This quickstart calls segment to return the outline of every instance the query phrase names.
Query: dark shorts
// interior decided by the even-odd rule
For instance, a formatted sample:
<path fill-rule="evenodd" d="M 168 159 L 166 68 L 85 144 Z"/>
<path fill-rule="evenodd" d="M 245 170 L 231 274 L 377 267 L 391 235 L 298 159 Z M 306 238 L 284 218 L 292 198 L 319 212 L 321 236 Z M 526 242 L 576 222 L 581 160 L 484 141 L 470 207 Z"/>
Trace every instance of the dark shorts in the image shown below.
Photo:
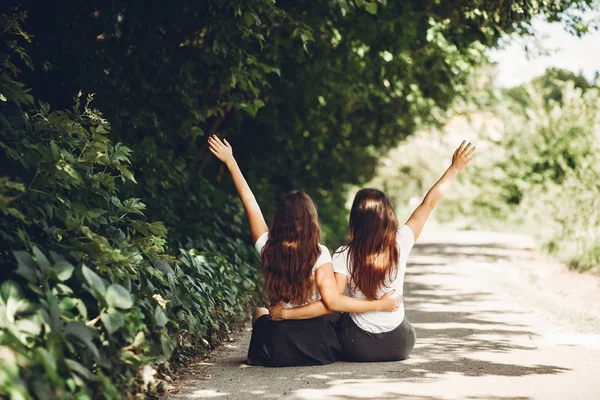
<path fill-rule="evenodd" d="M 257 319 L 254 324 L 248 354 L 247 364 L 272 367 L 319 365 L 329 364 L 341 360 L 341 346 L 337 334 L 337 329 L 340 316 L 338 313 L 307 320 L 272 321 L 269 315 L 264 315 Z"/>
<path fill-rule="evenodd" d="M 397 361 L 407 359 L 414 347 L 416 340 L 416 333 L 414 329 L 406 318 L 403 321 L 398 327 L 391 331 L 382 333 L 374 333 L 368 332 L 358 327 L 348 314 L 344 314 L 340 322 L 339 337 L 342 347 L 343 359 L 348 361 L 365 362 Z"/>

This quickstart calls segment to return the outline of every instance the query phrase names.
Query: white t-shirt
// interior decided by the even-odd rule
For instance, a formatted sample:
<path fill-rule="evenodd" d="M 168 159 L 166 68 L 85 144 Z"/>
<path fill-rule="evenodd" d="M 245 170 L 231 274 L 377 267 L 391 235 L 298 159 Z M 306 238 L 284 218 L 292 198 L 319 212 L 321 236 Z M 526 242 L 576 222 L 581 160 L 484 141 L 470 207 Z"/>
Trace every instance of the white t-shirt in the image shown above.
<path fill-rule="evenodd" d="M 332 260 L 329 249 L 325 246 L 319 244 L 321 252 L 313 267 L 312 272 L 314 278 L 317 269 L 321 266 L 327 263 L 331 263 Z M 312 297 L 305 303 L 297 305 L 289 304 L 291 303 L 281 302 L 285 308 L 294 308 L 322 299 L 319 291 L 315 284 Z M 260 236 L 255 243 L 255 247 L 258 253 L 261 254 L 263 249 L 267 242 L 269 237 L 267 232 L 266 232 Z"/>
<path fill-rule="evenodd" d="M 400 309 L 392 312 L 385 312 L 379 311 L 375 312 L 355 313 L 350 313 L 350 316 L 357 326 L 366 331 L 374 333 L 381 333 L 391 331 L 401 324 L 405 316 L 404 303 L 401 303 Z M 394 289 L 398 295 L 403 295 L 403 288 L 404 278 L 408 256 L 414 244 L 414 234 L 406 224 L 398 230 L 396 237 L 400 252 L 399 263 L 396 267 L 397 269 L 397 274 L 392 273 L 393 281 L 387 281 L 383 288 L 379 290 L 379 297 Z M 360 290 L 351 281 L 351 275 L 353 267 L 348 261 L 348 249 L 340 246 L 333 257 L 334 272 L 346 275 L 348 279 L 348 285 L 347 287 L 350 297 L 360 299 L 367 299 Z"/>

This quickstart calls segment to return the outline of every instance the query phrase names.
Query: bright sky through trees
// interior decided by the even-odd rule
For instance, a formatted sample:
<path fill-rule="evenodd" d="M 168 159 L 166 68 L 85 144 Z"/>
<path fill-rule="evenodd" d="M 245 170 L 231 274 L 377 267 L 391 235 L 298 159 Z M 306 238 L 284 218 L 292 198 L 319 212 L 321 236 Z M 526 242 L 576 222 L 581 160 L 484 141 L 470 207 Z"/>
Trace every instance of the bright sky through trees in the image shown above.
<path fill-rule="evenodd" d="M 512 87 L 526 82 L 536 76 L 542 75 L 547 68 L 554 67 L 570 70 L 576 73 L 582 72 L 586 78 L 593 79 L 596 71 L 600 71 L 600 32 L 591 32 L 579 38 L 566 31 L 564 23 L 550 23 L 539 19 L 533 22 L 533 26 L 536 33 L 535 38 L 515 38 L 507 41 L 503 49 L 490 51 L 490 59 L 497 63 L 498 72 L 496 85 L 502 87 Z M 600 11 L 591 18 L 600 18 Z"/>

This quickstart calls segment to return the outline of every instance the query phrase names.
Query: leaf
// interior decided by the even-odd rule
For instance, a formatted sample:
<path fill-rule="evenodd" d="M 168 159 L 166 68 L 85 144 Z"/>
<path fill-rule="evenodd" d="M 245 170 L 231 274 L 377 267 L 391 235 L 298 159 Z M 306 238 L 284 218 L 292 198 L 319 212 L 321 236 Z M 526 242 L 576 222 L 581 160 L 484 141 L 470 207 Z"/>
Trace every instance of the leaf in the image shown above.
<path fill-rule="evenodd" d="M 168 319 L 162 308 L 160 306 L 156 306 L 154 314 L 155 321 L 157 326 L 162 327 L 166 325 L 168 321 Z"/>
<path fill-rule="evenodd" d="M 34 283 L 38 283 L 41 277 L 35 266 L 33 259 L 29 253 L 25 251 L 14 251 L 13 254 L 17 260 L 18 266 L 16 273 L 24 277 L 30 282 Z"/>
<path fill-rule="evenodd" d="M 50 264 L 48 260 L 44 254 L 35 246 L 32 249 L 38 264 L 43 275 L 46 275 L 50 268 Z"/>
<path fill-rule="evenodd" d="M 94 329 L 87 327 L 83 322 L 79 321 L 69 322 L 65 328 L 64 331 L 66 337 L 78 341 L 90 350 L 97 360 L 100 358 L 99 350 L 93 342 L 94 337 L 95 333 Z"/>
<path fill-rule="evenodd" d="M 166 228 L 162 222 L 152 222 L 150 225 L 150 231 L 155 235 L 161 237 L 166 237 L 167 233 L 167 229 Z"/>
<path fill-rule="evenodd" d="M 146 205 L 142 202 L 140 198 L 129 198 L 124 200 L 123 199 L 122 206 L 124 210 L 124 211 L 141 215 L 144 215 L 142 211 L 146 209 Z"/>
<path fill-rule="evenodd" d="M 164 357 L 168 360 L 171 357 L 176 345 L 175 339 L 171 337 L 165 332 L 164 331 L 160 338 L 161 345 L 163 352 Z"/>
<path fill-rule="evenodd" d="M 2 210 L 3 212 L 16 218 L 22 221 L 27 223 L 25 215 L 23 214 L 17 209 L 10 207 L 9 207 Z"/>
<path fill-rule="evenodd" d="M 4 281 L 0 287 L 0 294 L 1 298 L 6 305 L 9 299 L 14 299 L 18 300 L 22 298 L 20 287 L 13 281 Z"/>
<path fill-rule="evenodd" d="M 74 360 L 65 358 L 65 362 L 71 371 L 74 372 L 78 374 L 83 378 L 87 380 L 92 380 L 93 376 L 91 372 L 80 363 Z"/>
<path fill-rule="evenodd" d="M 125 324 L 125 320 L 122 313 L 115 309 L 111 307 L 112 308 L 108 308 L 106 312 L 101 313 L 101 319 L 105 327 L 110 335 L 116 331 L 120 328 Z"/>
<path fill-rule="evenodd" d="M 82 267 L 82 272 L 86 280 L 94 292 L 103 296 L 105 295 L 106 289 L 102 280 L 95 272 L 90 269 L 84 264 Z"/>
<path fill-rule="evenodd" d="M 132 344 L 133 347 L 138 347 L 144 343 L 146 339 L 143 331 L 140 331 L 135 337 L 135 338 Z"/>
<path fill-rule="evenodd" d="M 378 10 L 378 8 L 377 3 L 373 2 L 369 3 L 366 3 L 364 7 L 366 11 L 373 15 L 376 15 Z"/>
<path fill-rule="evenodd" d="M 66 261 L 59 261 L 59 262 L 55 264 L 53 268 L 55 272 L 58 279 L 62 282 L 66 281 L 67 280 L 72 276 L 73 272 L 75 269 L 73 265 Z"/>
<path fill-rule="evenodd" d="M 122 286 L 118 284 L 113 284 L 109 286 L 106 292 L 106 301 L 109 307 L 112 307 L 124 309 L 130 309 L 133 305 L 133 301 L 130 294 L 127 289 Z"/>
<path fill-rule="evenodd" d="M 122 165 L 117 165 L 116 167 L 123 175 L 126 178 L 135 183 L 137 183 L 133 174 L 126 166 Z"/>

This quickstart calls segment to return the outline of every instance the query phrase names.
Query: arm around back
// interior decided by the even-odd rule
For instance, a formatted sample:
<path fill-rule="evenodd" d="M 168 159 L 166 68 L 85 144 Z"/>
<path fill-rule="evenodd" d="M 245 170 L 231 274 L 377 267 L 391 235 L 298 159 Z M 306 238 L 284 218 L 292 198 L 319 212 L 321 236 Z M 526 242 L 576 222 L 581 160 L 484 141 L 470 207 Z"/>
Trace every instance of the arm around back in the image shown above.
<path fill-rule="evenodd" d="M 318 268 L 315 275 L 317 285 L 326 308 L 333 311 L 358 313 L 376 311 L 393 311 L 399 308 L 403 297 L 395 295 L 395 290 L 386 294 L 381 298 L 377 300 L 365 300 L 355 299 L 344 295 L 339 291 L 334 273 L 333 266 L 330 262 Z"/>

